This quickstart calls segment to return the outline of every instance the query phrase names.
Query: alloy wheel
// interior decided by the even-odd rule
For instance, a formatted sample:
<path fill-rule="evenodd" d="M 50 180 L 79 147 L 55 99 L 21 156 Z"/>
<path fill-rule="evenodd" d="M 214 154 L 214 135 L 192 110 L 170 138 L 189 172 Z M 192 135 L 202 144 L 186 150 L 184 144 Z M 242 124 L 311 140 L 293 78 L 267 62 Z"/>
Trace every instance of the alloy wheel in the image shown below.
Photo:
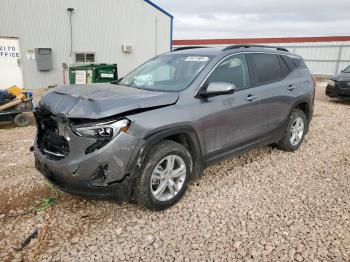
<path fill-rule="evenodd" d="M 159 201 L 166 201 L 170 200 L 176 196 L 181 190 L 184 185 L 186 179 L 187 171 L 185 162 L 180 156 L 176 155 L 168 155 L 159 162 L 158 163 L 152 173 L 150 186 L 152 194 L 155 199 Z"/>
<path fill-rule="evenodd" d="M 300 142 L 303 136 L 305 127 L 304 121 L 301 117 L 297 117 L 293 122 L 293 123 L 290 130 L 290 141 L 293 146 L 297 146 Z"/>

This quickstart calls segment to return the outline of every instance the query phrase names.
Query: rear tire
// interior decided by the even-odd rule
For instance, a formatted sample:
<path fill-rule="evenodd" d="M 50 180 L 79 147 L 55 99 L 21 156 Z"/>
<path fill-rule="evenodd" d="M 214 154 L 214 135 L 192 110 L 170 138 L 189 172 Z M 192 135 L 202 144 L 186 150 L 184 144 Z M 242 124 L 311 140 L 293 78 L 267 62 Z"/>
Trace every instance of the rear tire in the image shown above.
<path fill-rule="evenodd" d="M 299 109 L 293 109 L 292 113 L 290 115 L 287 128 L 283 137 L 277 144 L 278 148 L 285 151 L 292 152 L 296 151 L 301 145 L 303 143 L 306 132 L 308 129 L 308 121 L 306 116 L 304 112 Z"/>
<path fill-rule="evenodd" d="M 140 175 L 135 182 L 133 193 L 134 198 L 137 202 L 139 204 L 151 210 L 157 210 L 157 211 L 166 209 L 177 203 L 185 193 L 187 189 L 187 184 L 190 178 L 192 166 L 192 159 L 188 150 L 182 145 L 172 141 L 165 140 L 152 147 L 150 151 L 146 155 L 141 167 Z"/>
<path fill-rule="evenodd" d="M 28 115 L 23 113 L 20 113 L 15 116 L 13 121 L 16 126 L 21 127 L 25 127 L 29 125 L 30 124 L 30 120 Z"/>

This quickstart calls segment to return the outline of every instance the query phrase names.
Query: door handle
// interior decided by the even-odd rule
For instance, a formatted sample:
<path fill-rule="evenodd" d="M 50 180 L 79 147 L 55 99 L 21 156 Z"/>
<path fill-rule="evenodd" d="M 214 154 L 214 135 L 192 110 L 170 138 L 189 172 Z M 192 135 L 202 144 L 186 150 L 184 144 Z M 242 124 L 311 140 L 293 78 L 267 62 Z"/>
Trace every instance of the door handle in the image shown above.
<path fill-rule="evenodd" d="M 295 90 L 295 86 L 293 85 L 289 85 L 288 88 L 289 91 L 291 91 Z"/>
<path fill-rule="evenodd" d="M 255 100 L 256 98 L 257 100 L 257 96 L 251 95 L 250 95 L 246 98 L 245 99 L 245 100 L 251 102 Z"/>

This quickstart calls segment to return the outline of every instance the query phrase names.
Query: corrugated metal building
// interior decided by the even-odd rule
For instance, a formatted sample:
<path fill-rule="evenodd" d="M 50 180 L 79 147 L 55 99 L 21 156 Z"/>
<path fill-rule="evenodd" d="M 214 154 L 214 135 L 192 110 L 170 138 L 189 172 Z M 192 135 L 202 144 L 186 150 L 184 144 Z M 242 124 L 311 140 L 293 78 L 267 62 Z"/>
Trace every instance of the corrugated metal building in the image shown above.
<path fill-rule="evenodd" d="M 122 76 L 144 61 L 160 53 L 171 50 L 173 17 L 167 12 L 148 0 L 56 0 L 1 0 L 2 11 L 0 17 L 0 38 L 18 38 L 20 51 L 19 64 L 23 70 L 24 86 L 29 89 L 51 86 L 62 84 L 67 77 L 67 71 L 64 66 L 79 63 L 118 63 L 119 76 Z M 36 48 L 52 48 L 52 70 L 44 71 L 38 70 Z M 122 45 L 127 45 L 123 52 Z"/>
<path fill-rule="evenodd" d="M 211 46 L 224 46 L 236 44 L 259 44 L 279 46 L 283 46 L 287 48 L 292 52 L 300 55 L 304 58 L 306 63 L 314 75 L 330 76 L 340 72 L 341 70 L 350 65 L 350 36 L 332 36 L 328 37 L 302 37 L 280 38 L 259 38 L 237 39 L 209 39 L 187 40 L 173 40 L 173 48 L 190 45 Z"/>

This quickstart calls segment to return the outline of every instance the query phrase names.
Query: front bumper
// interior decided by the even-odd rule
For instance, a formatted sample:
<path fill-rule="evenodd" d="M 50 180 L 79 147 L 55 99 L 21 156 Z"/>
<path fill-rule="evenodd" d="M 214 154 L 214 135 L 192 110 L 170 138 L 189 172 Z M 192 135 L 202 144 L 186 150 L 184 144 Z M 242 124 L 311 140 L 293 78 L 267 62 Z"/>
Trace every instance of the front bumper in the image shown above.
<path fill-rule="evenodd" d="M 133 179 L 126 178 L 122 181 L 114 184 L 104 186 L 96 187 L 92 186 L 88 181 L 82 181 L 70 179 L 65 179 L 61 172 L 53 171 L 52 167 L 43 162 L 36 157 L 35 163 L 36 168 L 40 172 L 53 184 L 61 190 L 67 193 L 88 198 L 96 199 L 111 200 L 118 202 L 122 202 L 127 201 L 130 197 L 133 183 Z"/>
<path fill-rule="evenodd" d="M 130 160 L 137 145 L 138 141 L 134 136 L 124 133 L 120 133 L 115 139 L 100 149 L 90 154 L 85 154 L 85 148 L 91 143 L 84 143 L 80 138 L 76 137 L 72 134 L 70 144 L 71 150 L 68 156 L 60 160 L 53 160 L 46 156 L 39 148 L 37 139 L 35 142 L 34 148 L 35 164 L 36 168 L 52 183 L 65 192 L 85 197 L 99 199 L 114 200 L 120 202 L 128 200 L 130 196 L 133 180 L 128 171 L 130 169 L 129 165 L 132 164 Z"/>
<path fill-rule="evenodd" d="M 335 86 L 327 85 L 325 94 L 330 97 L 333 98 L 350 99 L 350 86 L 346 85 L 349 83 L 343 83 L 341 86 L 337 83 Z"/>

